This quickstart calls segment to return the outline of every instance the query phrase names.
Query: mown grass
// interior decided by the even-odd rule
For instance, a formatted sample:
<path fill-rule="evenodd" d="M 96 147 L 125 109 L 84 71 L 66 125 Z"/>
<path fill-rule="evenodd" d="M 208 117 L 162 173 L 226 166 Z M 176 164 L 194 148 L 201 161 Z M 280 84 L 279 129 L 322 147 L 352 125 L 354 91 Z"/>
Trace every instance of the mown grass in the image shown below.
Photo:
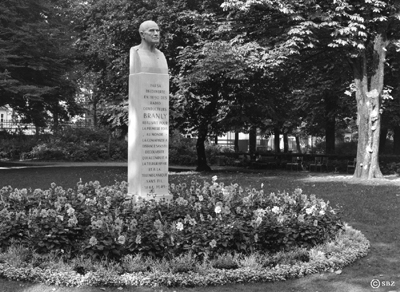
<path fill-rule="evenodd" d="M 330 201 L 332 205 L 340 206 L 343 220 L 355 228 L 363 232 L 371 243 L 371 250 L 368 256 L 345 268 L 341 274 L 327 273 L 320 275 L 314 275 L 299 279 L 282 282 L 239 285 L 232 285 L 220 287 L 204 287 L 177 289 L 124 287 L 123 291 L 191 291 L 195 292 L 238 291 L 322 291 L 326 292 L 363 291 L 373 291 L 370 285 L 371 279 L 378 279 L 382 281 L 393 281 L 394 287 L 382 287 L 376 291 L 400 291 L 400 255 L 398 251 L 400 247 L 400 178 L 392 177 L 371 181 L 363 181 L 355 180 L 349 175 L 339 175 L 303 172 L 257 171 L 250 171 L 236 172 L 214 172 L 206 174 L 201 174 L 192 172 L 170 173 L 170 182 L 178 183 L 184 181 L 189 184 L 192 179 L 202 182 L 204 180 L 211 181 L 212 175 L 218 175 L 218 180 L 226 184 L 237 183 L 244 187 L 253 187 L 260 189 L 262 184 L 265 192 L 292 191 L 299 186 L 305 194 L 315 194 L 319 197 Z M 0 169 L 0 186 L 9 185 L 19 188 L 27 187 L 47 189 L 52 181 L 65 188 L 74 187 L 79 178 L 83 181 L 98 180 L 103 185 L 112 184 L 115 180 L 120 181 L 126 179 L 127 167 L 55 167 L 46 168 Z M 0 278 L 0 292 L 48 292 L 53 291 L 64 292 L 121 291 L 116 288 L 108 287 L 100 291 L 98 287 L 67 288 L 63 287 L 49 287 L 39 284 L 12 282 Z"/>

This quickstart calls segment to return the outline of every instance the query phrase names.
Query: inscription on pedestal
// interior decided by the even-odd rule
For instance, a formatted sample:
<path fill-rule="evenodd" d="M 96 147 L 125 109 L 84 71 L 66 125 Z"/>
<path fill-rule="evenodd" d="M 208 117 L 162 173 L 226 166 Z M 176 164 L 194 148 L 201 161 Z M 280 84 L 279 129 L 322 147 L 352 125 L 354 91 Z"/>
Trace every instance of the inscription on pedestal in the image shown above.
<path fill-rule="evenodd" d="M 133 89 L 131 93 L 129 109 L 129 137 L 128 141 L 129 145 L 128 162 L 128 171 L 129 193 L 135 195 L 148 199 L 155 197 L 157 199 L 168 196 L 168 153 L 169 131 L 169 78 L 167 74 L 140 73 L 130 74 L 130 85 Z"/>
<path fill-rule="evenodd" d="M 148 87 L 145 87 L 145 92 L 143 96 L 142 111 L 141 135 L 142 149 L 141 155 L 142 159 L 142 175 L 143 189 L 149 192 L 154 191 L 155 193 L 162 192 L 167 192 L 168 182 L 168 130 L 169 126 L 168 123 L 169 119 L 168 112 L 169 102 L 167 92 L 169 90 L 159 83 L 150 83 Z"/>

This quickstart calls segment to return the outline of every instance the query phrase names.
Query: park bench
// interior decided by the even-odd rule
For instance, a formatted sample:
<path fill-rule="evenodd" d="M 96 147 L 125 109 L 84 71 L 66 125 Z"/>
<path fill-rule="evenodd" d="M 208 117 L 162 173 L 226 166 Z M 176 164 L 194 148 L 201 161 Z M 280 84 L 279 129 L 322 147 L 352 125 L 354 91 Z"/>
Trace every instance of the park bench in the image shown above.
<path fill-rule="evenodd" d="M 290 168 L 290 170 L 302 170 L 303 167 L 302 166 L 303 157 L 299 156 L 293 156 L 291 162 L 286 163 L 286 169 Z"/>
<path fill-rule="evenodd" d="M 254 162 L 252 164 L 253 167 L 260 168 L 270 168 L 272 169 L 277 167 L 279 163 L 275 156 L 258 156 Z"/>

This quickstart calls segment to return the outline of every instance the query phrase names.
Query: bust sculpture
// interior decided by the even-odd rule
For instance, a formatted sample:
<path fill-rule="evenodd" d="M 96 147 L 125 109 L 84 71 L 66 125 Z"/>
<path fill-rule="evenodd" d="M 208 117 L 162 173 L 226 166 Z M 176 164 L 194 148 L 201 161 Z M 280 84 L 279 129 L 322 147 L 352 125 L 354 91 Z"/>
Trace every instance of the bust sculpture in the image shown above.
<path fill-rule="evenodd" d="M 141 73 L 149 73 L 168 74 L 168 68 L 166 60 L 164 54 L 156 48 L 160 41 L 160 30 L 158 26 L 154 21 L 149 20 L 142 23 L 139 28 L 139 33 L 141 37 L 141 44 L 131 48 L 130 53 L 130 74 Z"/>
<path fill-rule="evenodd" d="M 154 21 L 144 21 L 139 28 L 142 43 L 130 49 L 129 103 L 128 152 L 128 194 L 146 199 L 172 199 L 168 192 L 168 166 L 169 122 L 169 82 L 168 67 L 165 56 L 157 47 L 160 41 L 160 29 Z"/>

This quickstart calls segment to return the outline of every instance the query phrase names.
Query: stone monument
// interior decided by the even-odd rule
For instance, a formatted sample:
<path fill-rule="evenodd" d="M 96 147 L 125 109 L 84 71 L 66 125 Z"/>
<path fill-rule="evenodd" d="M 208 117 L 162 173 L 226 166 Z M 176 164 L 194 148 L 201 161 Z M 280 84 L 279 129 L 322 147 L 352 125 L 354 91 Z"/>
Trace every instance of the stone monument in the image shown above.
<path fill-rule="evenodd" d="M 168 154 L 169 120 L 169 83 L 168 66 L 164 54 L 155 47 L 159 44 L 160 34 L 158 25 L 152 21 L 145 21 L 140 25 L 139 32 L 142 39 L 141 44 L 130 49 L 129 101 L 128 155 L 128 193 L 138 198 L 160 200 L 161 198 L 172 199 L 168 192 Z"/>

